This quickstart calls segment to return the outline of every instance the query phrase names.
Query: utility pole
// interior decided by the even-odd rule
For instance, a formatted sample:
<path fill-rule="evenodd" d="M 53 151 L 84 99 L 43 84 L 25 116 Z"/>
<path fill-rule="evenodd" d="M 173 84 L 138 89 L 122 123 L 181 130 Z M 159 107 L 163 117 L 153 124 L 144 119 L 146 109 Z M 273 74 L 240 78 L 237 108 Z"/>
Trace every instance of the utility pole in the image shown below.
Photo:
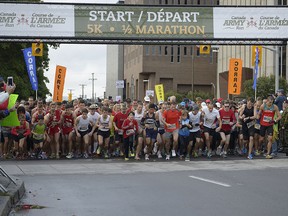
<path fill-rule="evenodd" d="M 92 101 L 95 102 L 95 98 L 94 89 L 94 81 L 98 79 L 96 78 L 94 78 L 94 73 L 92 73 L 92 78 L 88 80 L 92 80 Z"/>
<path fill-rule="evenodd" d="M 82 88 L 82 97 L 80 98 L 84 99 L 84 89 L 86 85 L 87 84 L 80 84 L 80 85 Z"/>

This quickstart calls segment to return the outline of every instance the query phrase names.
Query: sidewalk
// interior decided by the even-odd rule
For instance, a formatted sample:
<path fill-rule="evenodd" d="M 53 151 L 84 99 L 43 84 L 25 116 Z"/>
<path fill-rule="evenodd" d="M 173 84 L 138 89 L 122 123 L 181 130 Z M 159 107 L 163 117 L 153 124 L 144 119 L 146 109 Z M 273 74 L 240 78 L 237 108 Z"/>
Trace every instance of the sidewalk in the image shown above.
<path fill-rule="evenodd" d="M 20 179 L 16 177 L 12 176 L 11 177 L 16 183 L 16 185 L 11 181 L 7 178 L 1 175 L 0 176 L 0 184 L 6 188 L 8 192 L 6 193 L 2 193 L 4 192 L 0 191 L 0 216 L 7 216 L 9 213 L 13 205 L 14 205 L 21 199 L 25 192 L 24 182 Z"/>

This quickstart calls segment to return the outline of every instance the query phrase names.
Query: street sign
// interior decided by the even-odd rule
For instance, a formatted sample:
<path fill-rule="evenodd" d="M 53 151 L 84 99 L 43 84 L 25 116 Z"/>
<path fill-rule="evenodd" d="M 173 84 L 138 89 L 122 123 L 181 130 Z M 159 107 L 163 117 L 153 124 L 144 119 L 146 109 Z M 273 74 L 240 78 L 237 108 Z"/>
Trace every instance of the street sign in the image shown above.
<path fill-rule="evenodd" d="M 124 80 L 117 80 L 116 83 L 116 88 L 124 88 Z"/>

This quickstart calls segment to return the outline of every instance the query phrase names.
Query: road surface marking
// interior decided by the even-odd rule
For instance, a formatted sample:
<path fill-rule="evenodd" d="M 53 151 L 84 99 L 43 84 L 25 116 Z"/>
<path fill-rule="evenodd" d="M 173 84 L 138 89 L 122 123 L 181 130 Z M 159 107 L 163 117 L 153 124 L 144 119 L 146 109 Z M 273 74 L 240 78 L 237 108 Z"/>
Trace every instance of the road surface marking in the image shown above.
<path fill-rule="evenodd" d="M 218 185 L 225 187 L 231 187 L 231 185 L 215 181 L 199 177 L 195 176 L 188 176 L 190 177 L 194 179 L 195 179 L 206 182 Z"/>

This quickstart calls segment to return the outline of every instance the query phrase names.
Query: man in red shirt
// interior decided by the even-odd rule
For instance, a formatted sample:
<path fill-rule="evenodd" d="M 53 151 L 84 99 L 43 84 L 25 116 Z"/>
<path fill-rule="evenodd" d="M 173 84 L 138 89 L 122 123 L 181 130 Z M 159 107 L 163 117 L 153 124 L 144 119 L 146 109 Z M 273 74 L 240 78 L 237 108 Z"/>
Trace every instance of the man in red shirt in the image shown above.
<path fill-rule="evenodd" d="M 216 154 L 221 155 L 219 156 L 227 157 L 227 151 L 229 144 L 232 127 L 236 122 L 236 120 L 234 112 L 230 109 L 230 105 L 228 101 L 224 101 L 224 105 L 222 109 L 219 110 L 220 117 L 222 121 L 222 126 L 220 132 L 221 140 L 220 144 L 217 149 Z M 224 149 L 223 146 L 223 144 L 224 145 Z M 223 151 L 222 150 L 223 147 Z"/>
<path fill-rule="evenodd" d="M 170 153 L 171 137 L 173 137 L 173 144 L 172 153 L 172 157 L 176 157 L 176 153 L 178 145 L 178 139 L 179 123 L 181 115 L 181 113 L 180 111 L 176 109 L 176 102 L 172 101 L 170 107 L 170 109 L 165 110 L 163 114 L 163 120 L 162 120 L 165 127 L 165 137 L 166 141 L 165 142 L 166 160 L 170 160 Z"/>
<path fill-rule="evenodd" d="M 119 146 L 121 151 L 120 153 L 122 157 L 124 150 L 124 149 L 122 145 L 123 143 L 123 131 L 122 126 L 125 119 L 127 119 L 128 115 L 129 115 L 130 109 L 127 110 L 127 108 L 126 104 L 122 104 L 124 105 L 121 105 L 121 112 L 118 112 L 114 117 L 113 121 L 113 125 L 115 129 L 115 147 L 117 151 L 116 155 L 118 153 Z"/>

